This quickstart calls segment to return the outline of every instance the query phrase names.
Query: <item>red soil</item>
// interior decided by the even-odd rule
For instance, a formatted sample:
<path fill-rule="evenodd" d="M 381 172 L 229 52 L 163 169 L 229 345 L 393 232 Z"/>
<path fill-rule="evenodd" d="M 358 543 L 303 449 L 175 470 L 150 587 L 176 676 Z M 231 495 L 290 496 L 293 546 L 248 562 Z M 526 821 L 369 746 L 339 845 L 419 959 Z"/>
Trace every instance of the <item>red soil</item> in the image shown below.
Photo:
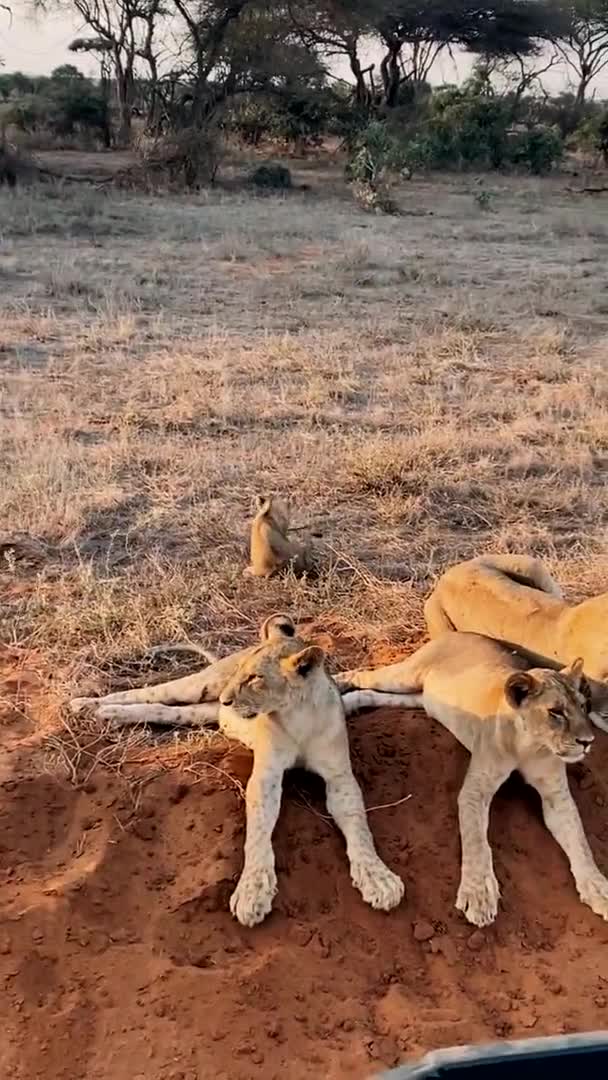
<path fill-rule="evenodd" d="M 413 796 L 398 806 L 372 811 L 371 822 L 381 856 L 407 880 L 407 900 L 389 916 L 368 909 L 351 885 L 342 841 L 326 814 L 321 790 L 308 776 L 289 779 L 275 836 L 280 888 L 273 914 L 259 929 L 243 930 L 228 914 L 227 903 L 241 864 L 245 807 L 229 776 L 245 781 L 251 763 L 247 751 L 222 745 L 210 760 L 222 770 L 199 782 L 175 769 L 148 783 L 135 813 L 125 784 L 101 770 L 81 789 L 42 771 L 38 742 L 40 686 L 23 672 L 20 693 L 28 707 L 7 711 L 0 735 L 0 979 L 2 987 L 0 1075 L 20 1080 L 201 1080 L 209 1078 L 362 1077 L 432 1048 L 468 1042 L 603 1028 L 608 1014 L 607 926 L 579 902 L 564 858 L 542 824 L 536 799 L 522 784 L 512 781 L 494 801 L 491 835 L 504 900 L 494 928 L 475 932 L 454 910 L 459 858 L 455 799 L 466 767 L 466 756 L 447 732 L 415 712 L 377 711 L 351 722 L 354 764 L 369 807 Z M 608 872 L 608 738 L 599 736 L 589 767 L 574 769 L 571 781 L 598 863 Z M 1 691 L 5 698 L 20 691 L 15 677 Z"/>

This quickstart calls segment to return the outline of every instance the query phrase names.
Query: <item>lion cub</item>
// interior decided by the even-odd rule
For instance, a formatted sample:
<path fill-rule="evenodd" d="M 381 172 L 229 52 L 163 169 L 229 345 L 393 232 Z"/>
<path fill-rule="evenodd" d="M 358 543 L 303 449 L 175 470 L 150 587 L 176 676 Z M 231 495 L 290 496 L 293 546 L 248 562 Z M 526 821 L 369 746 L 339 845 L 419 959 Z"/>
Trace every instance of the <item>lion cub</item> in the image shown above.
<path fill-rule="evenodd" d="M 219 661 L 206 672 L 151 688 L 112 695 L 98 700 L 76 699 L 71 706 L 77 710 L 92 704 L 98 717 L 121 724 L 153 722 L 170 723 L 219 723 L 220 730 L 253 750 L 254 762 L 246 793 L 246 834 L 243 872 L 229 903 L 233 914 L 245 927 L 260 923 L 271 910 L 277 887 L 272 835 L 279 815 L 283 773 L 297 764 L 319 774 L 325 780 L 328 810 L 345 837 L 353 884 L 371 907 L 388 911 L 398 905 L 404 894 L 403 882 L 380 859 L 374 847 L 361 792 L 351 768 L 344 708 L 339 691 L 325 669 L 323 651 L 297 638 L 294 623 L 281 614 L 263 624 L 261 644 Z M 221 688 L 219 703 L 194 704 L 212 688 L 218 688 L 217 665 L 229 662 L 230 671 Z M 217 669 L 210 681 L 208 672 Z"/>
<path fill-rule="evenodd" d="M 580 761 L 587 755 L 594 737 L 586 712 L 583 663 L 579 658 L 561 672 L 536 666 L 533 655 L 477 634 L 447 632 L 421 648 L 408 659 L 376 670 L 348 672 L 336 677 L 343 691 L 355 686 L 372 691 L 388 691 L 386 704 L 396 704 L 395 694 L 403 694 L 402 706 L 423 707 L 428 715 L 440 721 L 471 753 L 470 765 L 458 799 L 462 853 L 461 878 L 455 906 L 476 926 L 489 925 L 496 917 L 500 893 L 487 836 L 490 804 L 496 791 L 515 769 L 540 793 L 546 825 L 568 857 L 579 896 L 595 913 L 608 920 L 608 881 L 596 866 L 566 777 L 566 764 Z"/>
<path fill-rule="evenodd" d="M 250 551 L 250 565 L 243 571 L 251 576 L 268 577 L 289 565 L 296 573 L 303 573 L 312 569 L 313 563 L 311 544 L 309 540 L 298 542 L 289 539 L 290 526 L 288 513 L 282 502 L 271 497 L 259 496 L 256 499 L 257 512 L 251 524 Z"/>
<path fill-rule="evenodd" d="M 588 599 L 572 607 L 565 602 L 559 587 L 540 560 L 524 555 L 495 555 L 487 554 L 450 567 L 440 578 L 425 605 L 425 617 L 430 636 L 434 638 L 448 630 L 480 633 L 530 649 L 561 664 L 570 663 L 579 656 L 584 656 L 585 672 L 589 682 L 592 721 L 604 731 L 608 731 L 608 644 L 606 626 L 608 622 L 608 593 Z"/>

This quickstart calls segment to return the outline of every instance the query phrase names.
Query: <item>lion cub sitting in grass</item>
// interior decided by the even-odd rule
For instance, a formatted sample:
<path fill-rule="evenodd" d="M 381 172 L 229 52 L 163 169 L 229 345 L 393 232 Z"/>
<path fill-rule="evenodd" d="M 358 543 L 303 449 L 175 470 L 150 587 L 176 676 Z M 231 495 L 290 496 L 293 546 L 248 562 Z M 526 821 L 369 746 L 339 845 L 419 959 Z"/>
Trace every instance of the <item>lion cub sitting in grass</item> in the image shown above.
<path fill-rule="evenodd" d="M 537 656 L 476 634 L 449 632 L 428 643 L 404 661 L 374 670 L 345 672 L 336 679 L 345 691 L 352 687 L 389 692 L 387 704 L 395 704 L 394 694 L 403 694 L 402 706 L 423 707 L 428 715 L 440 721 L 471 753 L 470 765 L 458 799 L 462 855 L 460 884 L 455 905 L 470 922 L 481 927 L 494 922 L 500 894 L 487 836 L 490 804 L 496 791 L 514 770 L 518 770 L 541 795 L 545 823 L 568 857 L 580 899 L 597 914 L 608 920 L 608 881 L 596 866 L 566 777 L 566 765 L 585 759 L 594 737 L 587 715 L 582 659 L 559 672 L 539 666 Z"/>
<path fill-rule="evenodd" d="M 297 575 L 310 571 L 315 567 L 311 540 L 307 538 L 299 542 L 290 539 L 288 534 L 295 530 L 291 529 L 287 509 L 281 501 L 272 497 L 258 496 L 256 500 L 257 512 L 251 524 L 250 551 L 250 565 L 245 569 L 244 573 L 258 577 L 269 577 L 280 570 L 290 566 Z"/>
<path fill-rule="evenodd" d="M 487 554 L 453 566 L 442 575 L 425 605 L 425 617 L 430 637 L 434 638 L 448 630 L 473 632 L 514 643 L 565 665 L 580 656 L 584 657 L 585 674 L 589 682 L 591 719 L 599 729 L 608 730 L 608 592 L 574 605 L 567 604 L 558 585 L 540 560 L 524 555 L 503 554 L 495 555 Z"/>
<path fill-rule="evenodd" d="M 233 914 L 245 927 L 260 923 L 271 910 L 277 887 L 272 835 L 279 815 L 283 773 L 298 764 L 318 774 L 325 780 L 328 810 L 345 837 L 353 884 L 371 907 L 388 911 L 398 905 L 404 894 L 403 882 L 380 859 L 374 847 L 361 792 L 351 768 L 344 707 L 339 691 L 325 669 L 323 651 L 298 639 L 292 620 L 280 614 L 264 622 L 260 644 L 212 664 L 208 671 L 157 686 L 113 694 L 101 699 L 76 699 L 71 703 L 74 712 L 90 706 L 99 718 L 120 724 L 141 723 L 208 724 L 217 721 L 222 732 L 253 750 L 254 762 L 246 793 L 246 834 L 243 872 L 229 903 Z M 220 703 L 200 702 L 217 690 Z"/>

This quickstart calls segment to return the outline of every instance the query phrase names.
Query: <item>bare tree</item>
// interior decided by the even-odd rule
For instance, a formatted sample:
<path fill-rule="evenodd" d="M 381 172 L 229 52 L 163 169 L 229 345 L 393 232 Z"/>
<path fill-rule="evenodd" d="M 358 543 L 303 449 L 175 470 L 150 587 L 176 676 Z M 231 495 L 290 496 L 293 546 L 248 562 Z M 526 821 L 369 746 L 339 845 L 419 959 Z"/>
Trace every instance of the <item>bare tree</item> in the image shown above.
<path fill-rule="evenodd" d="M 580 110 L 584 106 L 590 85 L 608 65 L 608 0 L 574 0 L 574 2 L 561 5 L 568 19 L 566 31 L 555 39 L 555 45 L 563 59 L 576 79 L 576 107 Z"/>
<path fill-rule="evenodd" d="M 499 79 L 499 88 L 502 87 L 503 92 L 509 95 L 513 105 L 513 112 L 516 113 L 522 98 L 531 92 L 537 92 L 546 97 L 542 78 L 551 70 L 562 62 L 561 54 L 554 45 L 537 56 L 530 57 L 517 53 L 511 56 L 486 58 L 481 62 L 491 79 Z"/>
<path fill-rule="evenodd" d="M 346 3 L 339 0 L 326 0 L 326 3 L 288 3 L 288 9 L 294 26 L 305 46 L 330 61 L 341 57 L 348 63 L 354 82 L 354 98 L 358 106 L 367 108 L 372 102 L 375 90 L 373 79 L 374 63 L 364 67 L 361 58 L 361 49 L 372 31 L 370 3 Z"/>
<path fill-rule="evenodd" d="M 116 141 L 119 146 L 129 145 L 131 134 L 131 122 L 135 77 L 135 63 L 145 40 L 145 28 L 158 10 L 160 0 L 68 0 L 69 5 L 75 8 L 85 24 L 97 36 L 88 39 L 78 38 L 72 44 L 73 51 L 83 50 L 94 51 L 111 57 L 113 81 L 115 86 L 118 115 L 118 126 Z"/>

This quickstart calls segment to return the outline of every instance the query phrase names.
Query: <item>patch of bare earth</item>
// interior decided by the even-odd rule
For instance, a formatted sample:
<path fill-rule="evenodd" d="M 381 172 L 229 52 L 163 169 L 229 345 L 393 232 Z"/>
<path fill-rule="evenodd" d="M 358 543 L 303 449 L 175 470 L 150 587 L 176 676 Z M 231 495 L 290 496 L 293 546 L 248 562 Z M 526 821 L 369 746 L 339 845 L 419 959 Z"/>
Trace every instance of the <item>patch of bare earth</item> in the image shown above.
<path fill-rule="evenodd" d="M 241 864 L 248 754 L 217 737 L 153 738 L 139 732 L 117 742 L 93 726 L 73 726 L 60 707 L 76 687 L 100 691 L 179 673 L 187 664 L 155 665 L 145 656 L 152 644 L 189 637 L 222 651 L 253 641 L 260 620 L 273 610 L 290 610 L 341 666 L 396 657 L 422 639 L 422 600 L 445 565 L 483 550 L 527 550 L 546 559 L 572 599 L 608 588 L 606 525 L 608 511 L 607 232 L 601 203 L 576 201 L 558 181 L 491 181 L 490 210 L 480 210 L 473 179 L 414 181 L 399 194 L 405 217 L 365 216 L 317 164 L 311 191 L 269 199 L 219 192 L 194 198 L 147 198 L 80 187 L 19 191 L 0 202 L 0 363 L 1 657 L 0 830 L 2 1029 L 0 1072 L 20 1080 L 196 1080 L 204 1077 L 359 1076 L 439 1045 L 606 1027 L 608 928 L 578 901 L 564 858 L 542 826 L 538 807 L 523 785 L 509 784 L 493 807 L 492 838 L 504 902 L 494 928 L 474 933 L 453 910 L 458 874 L 456 799 L 467 757 L 450 736 L 417 713 L 377 711 L 352 722 L 353 757 L 368 807 L 400 802 L 369 814 L 380 852 L 407 881 L 407 902 L 388 917 L 367 909 L 351 886 L 342 841 L 327 817 L 320 786 L 299 774 L 289 780 L 275 837 L 280 881 L 276 910 L 264 926 L 248 932 L 232 921 L 226 906 Z M 321 523 L 325 566 L 317 580 L 243 578 L 248 518 L 259 490 L 291 495 L 295 521 Z M 608 872 L 607 746 L 600 736 L 589 767 L 573 770 L 572 783 L 597 860 Z"/>

